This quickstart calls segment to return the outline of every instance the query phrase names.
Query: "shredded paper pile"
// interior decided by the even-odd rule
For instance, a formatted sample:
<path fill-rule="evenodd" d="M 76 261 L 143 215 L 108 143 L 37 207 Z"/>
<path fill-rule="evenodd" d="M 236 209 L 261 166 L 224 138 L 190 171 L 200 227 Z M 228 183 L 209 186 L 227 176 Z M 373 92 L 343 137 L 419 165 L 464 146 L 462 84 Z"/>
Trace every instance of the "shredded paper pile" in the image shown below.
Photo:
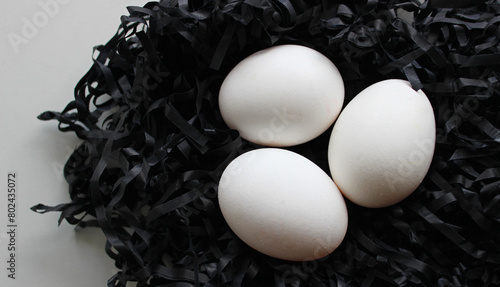
<path fill-rule="evenodd" d="M 126 286 L 127 282 L 135 282 L 140 286 L 500 286 L 500 1 L 440 0 L 429 1 L 351 0 L 342 1 L 256 0 L 234 1 L 181 0 L 151 2 L 142 7 L 129 7 L 116 34 L 106 44 L 94 47 L 92 67 L 75 86 L 74 98 L 62 112 L 42 112 L 38 119 L 58 121 L 60 131 L 75 133 L 82 141 L 65 164 L 64 173 L 72 201 L 55 206 L 38 205 L 31 208 L 37 212 L 60 212 L 60 219 L 81 228 L 96 227 L 102 230 L 107 240 L 103 250 L 114 260 L 119 272 L 109 279 L 106 286 Z M 437 134 L 436 149 L 430 169 L 424 181 L 411 196 L 394 206 L 378 209 L 363 208 L 348 202 L 349 222 L 348 232 L 341 246 L 326 258 L 307 262 L 292 262 L 271 258 L 251 249 L 235 236 L 224 221 L 217 202 L 217 186 L 222 172 L 231 160 L 242 153 L 260 147 L 241 138 L 237 131 L 229 129 L 222 120 L 217 103 L 218 92 L 223 79 L 238 62 L 258 50 L 281 44 L 297 44 L 313 48 L 328 57 L 338 68 L 344 80 L 346 91 L 345 105 L 364 88 L 378 81 L 393 78 L 408 80 L 415 89 L 423 89 L 435 111 Z M 306 156 L 328 173 L 327 152 L 330 130 L 314 140 L 289 149 Z"/>

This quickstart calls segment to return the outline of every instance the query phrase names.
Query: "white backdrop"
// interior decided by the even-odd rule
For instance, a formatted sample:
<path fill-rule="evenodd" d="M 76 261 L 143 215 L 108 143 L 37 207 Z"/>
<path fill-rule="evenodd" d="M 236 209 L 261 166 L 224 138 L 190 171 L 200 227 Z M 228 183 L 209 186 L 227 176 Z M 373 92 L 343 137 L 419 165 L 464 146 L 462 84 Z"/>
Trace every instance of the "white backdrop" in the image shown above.
<path fill-rule="evenodd" d="M 120 15 L 128 14 L 126 6 L 142 6 L 148 1 L 140 0 L 31 0 L 15 1 L 0 1 L 0 186 L 0 287 L 43 286 L 106 286 L 106 282 L 117 270 L 104 251 L 104 237 L 99 229 L 94 228 L 79 230 L 65 222 L 58 228 L 57 221 L 60 213 L 37 214 L 31 211 L 30 207 L 39 203 L 53 205 L 69 201 L 67 185 L 62 176 L 62 166 L 79 141 L 73 133 L 62 133 L 58 131 L 56 121 L 43 122 L 35 118 L 42 112 L 48 110 L 61 111 L 73 98 L 73 87 L 92 65 L 92 48 L 109 40 L 115 33 L 120 23 Z M 8 278 L 10 254 L 8 250 L 11 241 L 8 233 L 8 183 L 7 176 L 10 171 L 16 171 L 16 235 L 14 244 L 16 249 L 15 279 Z"/>

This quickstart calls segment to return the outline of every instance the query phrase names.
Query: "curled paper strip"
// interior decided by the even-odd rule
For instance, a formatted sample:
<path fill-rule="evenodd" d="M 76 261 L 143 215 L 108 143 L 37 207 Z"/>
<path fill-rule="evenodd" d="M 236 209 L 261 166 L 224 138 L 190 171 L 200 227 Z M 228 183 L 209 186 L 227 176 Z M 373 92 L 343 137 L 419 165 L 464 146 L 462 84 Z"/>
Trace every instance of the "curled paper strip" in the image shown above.
<path fill-rule="evenodd" d="M 289 0 L 205 1 L 152 1 L 143 7 L 131 7 L 116 34 L 109 42 L 94 49 L 94 64 L 75 87 L 75 99 L 61 112 L 44 112 L 38 117 L 42 120 L 58 120 L 61 132 L 73 131 L 82 141 L 65 164 L 64 175 L 69 184 L 70 202 L 51 207 L 41 204 L 31 208 L 38 212 L 60 211 L 60 219 L 80 227 L 92 226 L 101 228 L 107 239 L 105 250 L 121 270 L 108 281 L 108 286 L 125 286 L 127 282 L 138 282 L 138 286 L 494 286 L 500 285 L 500 122 L 499 77 L 500 1 L 376 1 L 301 1 Z M 241 139 L 236 131 L 229 130 L 222 121 L 217 104 L 218 90 L 225 76 L 240 60 L 260 49 L 288 42 L 315 48 L 335 62 L 345 80 L 347 104 L 360 90 L 377 81 L 389 78 L 408 79 L 415 89 L 423 88 L 435 110 L 437 130 L 436 152 L 428 174 L 413 196 L 389 208 L 371 210 L 348 204 L 350 218 L 348 234 L 340 247 L 328 257 L 312 262 L 288 262 L 266 257 L 243 244 L 226 226 L 217 204 L 217 184 L 224 167 L 239 154 L 257 147 Z M 326 153 L 328 132 L 314 140 L 291 149 L 309 158 L 327 171 Z M 413 24 L 397 17 L 401 9 L 413 13 Z"/>

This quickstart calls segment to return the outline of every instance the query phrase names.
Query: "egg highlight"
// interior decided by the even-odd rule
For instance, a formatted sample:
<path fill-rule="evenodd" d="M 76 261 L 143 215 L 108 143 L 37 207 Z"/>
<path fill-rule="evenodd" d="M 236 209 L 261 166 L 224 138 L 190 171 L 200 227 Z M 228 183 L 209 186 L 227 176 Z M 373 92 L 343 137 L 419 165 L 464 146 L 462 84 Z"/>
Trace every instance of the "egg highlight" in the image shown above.
<path fill-rule="evenodd" d="M 244 139 L 264 146 L 277 147 L 291 146 L 303 143 L 313 139 L 321 134 L 331 126 L 340 112 L 344 99 L 344 86 L 342 78 L 337 68 L 327 57 L 315 50 L 304 46 L 296 45 L 279 45 L 259 51 L 249 56 L 236 65 L 225 78 L 221 86 L 219 94 L 219 108 L 224 121 L 230 128 L 238 130 Z"/>
<path fill-rule="evenodd" d="M 389 206 L 399 202 L 409 196 L 419 185 L 424 178 L 430 166 L 434 151 L 436 130 L 433 109 L 427 97 L 421 90 L 415 91 L 407 81 L 393 79 L 379 82 L 367 87 L 349 102 L 339 116 L 333 128 L 329 144 L 328 157 L 332 178 L 345 197 L 351 201 L 361 206 L 374 208 Z"/>
<path fill-rule="evenodd" d="M 232 161 L 224 171 L 221 177 L 218 190 L 218 199 L 221 211 L 230 228 L 244 242 L 256 250 L 267 255 L 284 260 L 303 261 L 318 259 L 328 255 L 340 245 L 346 233 L 348 216 L 344 199 L 331 178 L 321 169 L 307 158 L 285 149 L 263 148 L 244 153 Z"/>

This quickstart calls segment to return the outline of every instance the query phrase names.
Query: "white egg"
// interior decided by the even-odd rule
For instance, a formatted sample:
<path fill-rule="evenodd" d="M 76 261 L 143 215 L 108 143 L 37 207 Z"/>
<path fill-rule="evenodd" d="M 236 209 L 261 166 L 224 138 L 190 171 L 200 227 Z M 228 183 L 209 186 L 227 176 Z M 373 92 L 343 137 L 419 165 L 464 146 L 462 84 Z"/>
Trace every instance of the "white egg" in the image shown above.
<path fill-rule="evenodd" d="M 257 251 L 276 258 L 295 261 L 305 261 L 317 259 L 326 256 L 338 247 L 346 234 L 347 226 L 347 211 L 344 199 L 332 180 L 322 169 L 306 158 L 296 153 L 287 150 L 274 148 L 262 148 L 245 153 L 232 161 L 223 172 L 219 185 L 218 198 L 222 213 L 229 226 L 239 238 Z"/>
<path fill-rule="evenodd" d="M 238 130 L 243 138 L 257 144 L 276 147 L 297 145 L 308 141 L 318 136 L 331 126 L 340 112 L 344 99 L 344 86 L 340 73 L 334 64 L 324 55 L 310 48 L 298 45 L 280 45 L 259 51 L 249 56 L 235 66 L 226 77 L 222 84 L 219 95 L 219 105 L 221 114 L 225 122 L 230 128 Z"/>
<path fill-rule="evenodd" d="M 346 198 L 359 205 L 367 207 L 384 207 L 395 204 L 409 196 L 419 185 L 428 171 L 434 152 L 436 130 L 433 109 L 426 95 L 421 91 L 415 91 L 407 81 L 393 79 L 382 81 L 372 85 L 359 93 L 342 111 L 333 128 L 329 145 L 328 157 L 332 178 Z"/>

